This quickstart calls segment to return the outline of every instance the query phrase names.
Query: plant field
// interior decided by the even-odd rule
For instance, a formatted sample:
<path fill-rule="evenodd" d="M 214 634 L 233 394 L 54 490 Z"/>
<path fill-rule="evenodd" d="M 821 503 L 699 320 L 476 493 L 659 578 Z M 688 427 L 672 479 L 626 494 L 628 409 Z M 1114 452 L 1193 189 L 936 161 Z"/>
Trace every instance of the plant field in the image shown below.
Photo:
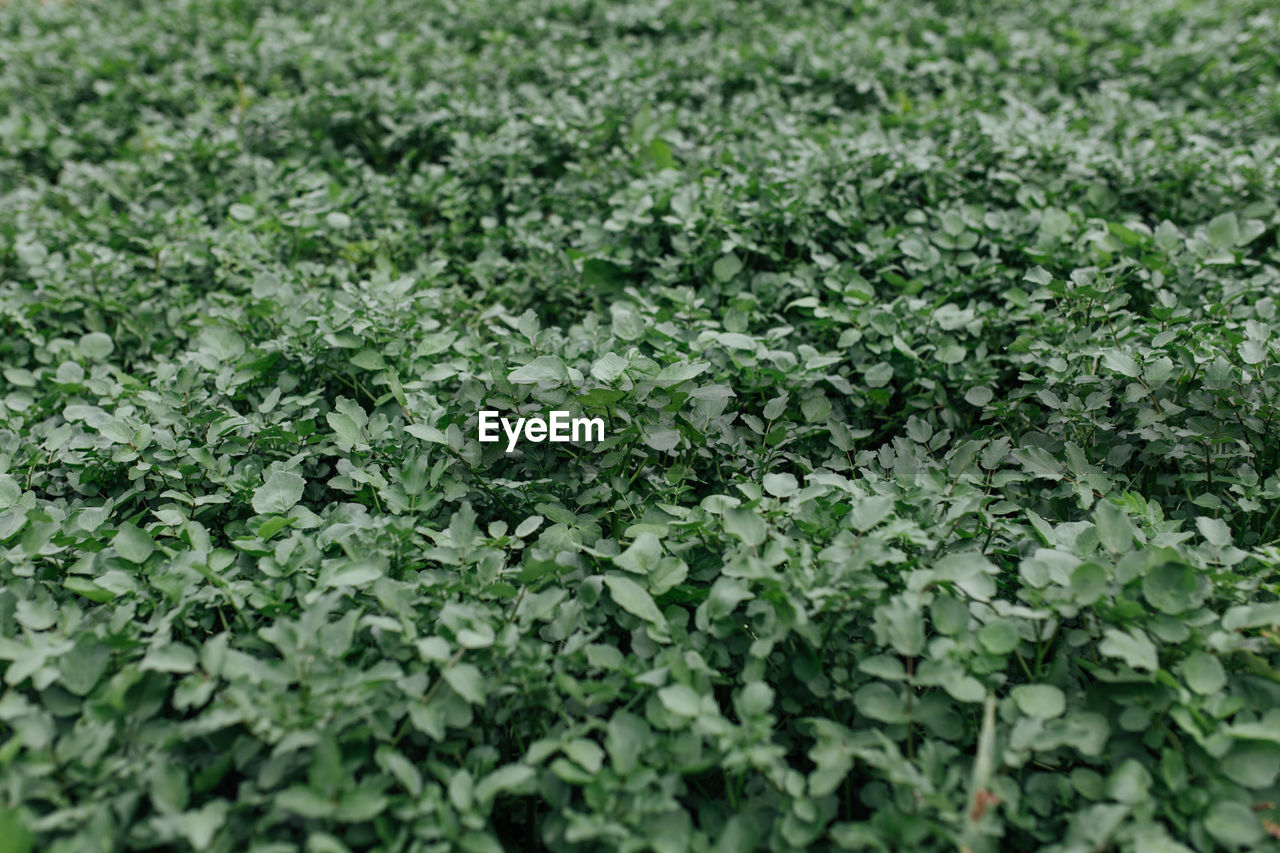
<path fill-rule="evenodd" d="M 270 2 L 266 0 L 9 0 L 0 14 L 0 853 L 126 851 L 830 851 L 1259 851 L 1280 849 L 1280 10 L 1270 0 L 934 0 Z M 512 419 L 561 412 L 604 423 L 604 440 L 480 442 L 481 411 Z"/>

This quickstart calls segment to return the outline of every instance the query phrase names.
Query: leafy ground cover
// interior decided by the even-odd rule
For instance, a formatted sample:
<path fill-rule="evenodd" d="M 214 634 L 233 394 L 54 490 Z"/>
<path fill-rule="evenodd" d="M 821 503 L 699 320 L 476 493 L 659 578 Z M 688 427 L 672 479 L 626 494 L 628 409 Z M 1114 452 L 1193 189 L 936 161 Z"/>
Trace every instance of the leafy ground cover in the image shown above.
<path fill-rule="evenodd" d="M 1280 834 L 1280 328 L 1280 8 L 1262 1 L 603 3 L 583 0 L 314 3 L 105 1 L 0 5 L 0 851 L 660 850 L 1262 851 Z M 561 408 L 607 420 L 607 440 L 588 446 L 478 444 L 478 410 L 531 415 Z"/>

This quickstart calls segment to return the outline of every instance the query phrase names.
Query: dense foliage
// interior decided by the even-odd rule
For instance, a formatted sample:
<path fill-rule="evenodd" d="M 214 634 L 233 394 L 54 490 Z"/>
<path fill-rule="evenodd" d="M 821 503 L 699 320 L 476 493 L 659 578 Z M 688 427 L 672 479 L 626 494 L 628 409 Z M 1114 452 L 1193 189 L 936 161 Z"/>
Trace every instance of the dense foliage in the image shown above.
<path fill-rule="evenodd" d="M 0 4 L 0 851 L 575 850 L 1259 850 L 1277 842 L 1280 762 L 1280 8 L 1266 0 L 886 2 L 479 0 L 81 2 Z M 595 446 L 478 444 L 476 412 L 541 413 L 556 407 L 606 418 L 607 440 Z"/>

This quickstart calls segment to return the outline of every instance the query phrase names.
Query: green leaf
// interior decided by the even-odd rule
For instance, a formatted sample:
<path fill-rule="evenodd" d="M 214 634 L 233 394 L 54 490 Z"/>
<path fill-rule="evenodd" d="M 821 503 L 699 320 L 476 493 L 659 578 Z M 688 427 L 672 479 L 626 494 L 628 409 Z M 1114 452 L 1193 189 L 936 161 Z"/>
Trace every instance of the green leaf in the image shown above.
<path fill-rule="evenodd" d="M 178 832 L 198 851 L 206 850 L 211 846 L 218 831 L 225 825 L 227 816 L 230 810 L 230 804 L 225 800 L 213 800 L 197 810 L 186 812 L 169 820 Z"/>
<path fill-rule="evenodd" d="M 659 627 L 666 627 L 666 621 L 650 596 L 643 588 L 629 578 L 618 575 L 608 575 L 603 579 L 615 603 L 625 611 Z"/>
<path fill-rule="evenodd" d="M 733 507 L 725 509 L 723 516 L 724 526 L 727 532 L 740 539 L 749 546 L 756 547 L 763 543 L 767 534 L 767 529 L 765 523 L 753 509 Z"/>
<path fill-rule="evenodd" d="M 0 803 L 0 853 L 30 853 L 34 849 L 35 837 L 28 827 L 19 811 Z"/>
<path fill-rule="evenodd" d="M 645 445 L 660 452 L 664 452 L 672 450 L 679 446 L 681 437 L 679 432 L 675 429 L 667 427 L 652 426 L 645 429 L 642 436 Z"/>
<path fill-rule="evenodd" d="M 63 581 L 63 587 L 89 600 L 99 603 L 104 603 L 117 597 L 116 593 L 105 589 L 87 578 L 76 576 L 70 576 Z"/>
<path fill-rule="evenodd" d="M 681 684 L 674 684 L 659 690 L 658 695 L 664 707 L 672 713 L 684 717 L 695 718 L 701 715 L 701 701 L 699 696 L 693 689 Z"/>
<path fill-rule="evenodd" d="M 499 793 L 525 793 L 531 791 L 537 774 L 533 768 L 525 764 L 514 763 L 501 766 L 484 777 L 475 785 L 475 799 L 481 803 L 491 803 Z"/>
<path fill-rule="evenodd" d="M 463 662 L 445 670 L 442 676 L 448 685 L 464 699 L 471 704 L 483 704 L 485 700 L 484 678 L 477 667 L 469 663 Z"/>
<path fill-rule="evenodd" d="M 854 705 L 860 714 L 874 720 L 889 723 L 897 723 L 906 722 L 909 718 L 902 697 L 888 685 L 880 682 L 873 682 L 862 687 L 856 692 L 853 698 Z"/>
<path fill-rule="evenodd" d="M 703 362 L 693 363 L 681 362 L 663 367 L 652 381 L 659 385 L 666 386 L 675 385 L 692 379 L 702 374 L 710 367 L 709 363 Z"/>
<path fill-rule="evenodd" d="M 1170 561 L 1162 563 L 1148 570 L 1142 582 L 1143 595 L 1152 606 L 1161 612 L 1176 615 L 1198 606 L 1201 600 L 1201 581 L 1194 569 L 1183 563 Z"/>
<path fill-rule="evenodd" d="M 1104 632 L 1104 639 L 1099 645 L 1099 651 L 1104 655 L 1122 660 L 1134 669 L 1141 669 L 1155 672 L 1159 667 L 1158 654 L 1155 646 L 1148 637 L 1134 629 L 1125 632 L 1115 628 L 1106 628 Z"/>
<path fill-rule="evenodd" d="M 1202 695 L 1212 695 L 1221 691 L 1226 685 L 1227 680 L 1225 670 L 1217 658 L 1212 655 L 1202 652 L 1197 652 L 1189 657 L 1184 663 L 1183 674 L 1187 684 L 1193 691 Z"/>
<path fill-rule="evenodd" d="M 937 579 L 949 582 L 971 599 L 988 602 L 997 592 L 994 577 L 1000 573 L 998 568 L 979 552 L 973 551 L 965 551 L 946 555 L 935 563 L 932 572 Z"/>
<path fill-rule="evenodd" d="M 1215 247 L 1223 249 L 1232 248 L 1237 245 L 1240 237 L 1240 231 L 1237 218 L 1234 212 L 1227 212 L 1214 217 L 1208 224 L 1206 230 L 1210 241 Z"/>
<path fill-rule="evenodd" d="M 1058 688 L 1052 685 L 1037 684 L 1033 685 L 1020 685 L 1013 688 L 1010 695 L 1021 711 L 1030 716 L 1045 719 L 1061 716 L 1066 710 L 1065 694 Z"/>
<path fill-rule="evenodd" d="M 894 498 L 887 496 L 875 495 L 864 498 L 854 498 L 849 516 L 850 523 L 858 532 L 865 532 L 873 528 L 890 516 L 894 507 Z"/>
<path fill-rule="evenodd" d="M 350 363 L 355 366 L 365 370 L 382 370 L 386 365 L 385 360 L 381 354 L 375 350 L 365 349 L 357 353 L 350 358 Z"/>
<path fill-rule="evenodd" d="M 894 368 L 888 363 L 882 361 L 865 369 L 863 375 L 865 381 L 870 388 L 879 388 L 888 385 L 894 375 Z"/>
<path fill-rule="evenodd" d="M 630 308 L 622 305 L 616 305 L 611 309 L 612 317 L 612 330 L 614 335 L 623 341 L 635 341 L 640 339 L 645 335 L 646 327 L 644 322 L 638 313 Z"/>
<path fill-rule="evenodd" d="M 772 421 L 777 419 L 782 416 L 786 409 L 787 404 L 789 400 L 789 395 L 785 393 L 769 400 L 762 413 L 766 421 Z"/>
<path fill-rule="evenodd" d="M 385 566 L 382 560 L 372 558 L 351 560 L 327 569 L 321 573 L 322 586 L 329 588 L 344 587 L 357 587 L 369 585 L 385 575 Z"/>
<path fill-rule="evenodd" d="M 1275 783 L 1280 771 L 1280 745 L 1261 741 L 1236 741 L 1221 764 L 1223 772 L 1229 779 L 1244 787 L 1255 789 L 1268 789 Z"/>
<path fill-rule="evenodd" d="M 1061 464 L 1043 448 L 1034 446 L 1015 449 L 1012 454 L 1027 472 L 1039 477 L 1055 481 L 1063 480 L 1063 473 Z"/>
<path fill-rule="evenodd" d="M 339 434 L 340 439 L 348 446 L 353 446 L 361 441 L 362 437 L 358 428 L 352 420 L 344 415 L 337 415 L 338 423 L 333 422 L 334 415 L 330 415 L 330 423 Z M 405 432 L 413 436 L 432 443 L 449 445 L 448 436 L 438 428 L 423 424 L 413 424 L 405 427 Z"/>
<path fill-rule="evenodd" d="M 275 516 L 268 519 L 261 524 L 256 531 L 256 535 L 264 541 L 268 541 L 277 533 L 289 526 L 293 523 L 293 519 L 283 516 Z"/>
<path fill-rule="evenodd" d="M 965 347 L 953 341 L 945 341 L 939 345 L 936 353 L 936 357 L 942 364 L 953 365 L 959 364 L 965 360 L 968 352 Z"/>
<path fill-rule="evenodd" d="M 742 269 L 743 265 L 736 255 L 732 254 L 726 254 L 717 259 L 713 266 L 713 273 L 716 279 L 721 282 L 726 282 L 734 278 Z"/>
<path fill-rule="evenodd" d="M 1100 564 L 1093 562 L 1085 562 L 1073 569 L 1070 579 L 1070 587 L 1075 600 L 1081 605 L 1086 606 L 1092 605 L 1105 595 L 1108 589 L 1110 578 L 1108 571 Z"/>
<path fill-rule="evenodd" d="M 1196 525 L 1203 538 L 1212 545 L 1220 548 L 1229 545 L 1232 540 L 1231 532 L 1225 523 L 1218 519 L 1200 515 L 1196 520 Z"/>
<path fill-rule="evenodd" d="M 1208 833 L 1221 843 L 1230 847 L 1247 847 L 1258 844 L 1264 839 L 1264 833 L 1259 819 L 1247 805 L 1230 800 L 1219 800 L 1211 803 L 1204 819 L 1204 826 Z"/>
<path fill-rule="evenodd" d="M 533 534 L 544 523 L 544 517 L 540 515 L 534 515 L 527 518 L 518 525 L 515 530 L 513 535 L 520 540 Z"/>
<path fill-rule="evenodd" d="M 1144 369 L 1144 377 L 1147 384 L 1152 388 L 1158 388 L 1165 384 L 1175 371 L 1175 366 L 1172 360 L 1164 355 L 1148 361 Z"/>
<path fill-rule="evenodd" d="M 0 510 L 8 509 L 16 504 L 19 500 L 23 491 L 13 476 L 9 474 L 4 474 L 0 473 Z"/>
<path fill-rule="evenodd" d="M 1103 364 L 1106 368 L 1131 378 L 1137 378 L 1140 374 L 1140 370 L 1136 361 L 1130 355 L 1115 349 L 1108 349 L 1103 352 Z"/>
<path fill-rule="evenodd" d="M 155 552 L 155 545 L 150 535 L 133 524 L 125 523 L 120 526 L 112 543 L 117 553 L 126 560 L 135 564 L 142 564 Z"/>
<path fill-rule="evenodd" d="M 299 786 L 293 786 L 277 794 L 274 799 L 275 805 L 306 818 L 319 819 L 323 818 L 327 819 L 332 817 L 336 804 L 307 787 Z"/>
<path fill-rule="evenodd" d="M 1108 499 L 1098 503 L 1094 511 L 1094 521 L 1099 541 L 1105 549 L 1115 555 L 1128 550 L 1133 540 L 1134 529 L 1123 509 Z"/>
<path fill-rule="evenodd" d="M 898 654 L 908 657 L 917 657 L 923 652 L 925 640 L 924 623 L 923 615 L 917 606 L 901 597 L 895 597 L 889 602 L 874 609 L 878 634 L 882 630 L 888 642 Z"/>
<path fill-rule="evenodd" d="M 219 362 L 228 363 L 235 363 L 246 352 L 246 345 L 244 340 L 234 329 L 224 325 L 215 325 L 203 329 L 200 334 L 198 340 L 199 351 L 203 354 L 207 355 Z"/>
<path fill-rule="evenodd" d="M 621 376 L 629 366 L 629 362 L 614 353 L 610 352 L 595 361 L 591 369 L 592 376 L 605 383 L 612 383 Z"/>
<path fill-rule="evenodd" d="M 343 795 L 334 814 L 335 819 L 343 822 L 356 823 L 362 823 L 372 820 L 384 811 L 388 803 L 387 798 L 373 791 L 365 790 L 354 790 Z"/>
<path fill-rule="evenodd" d="M 1266 361 L 1268 354 L 1268 348 L 1265 342 L 1252 339 L 1248 339 L 1240 343 L 1237 350 L 1243 362 L 1248 365 L 1255 365 L 1260 364 Z"/>
<path fill-rule="evenodd" d="M 625 710 L 619 710 L 614 712 L 606 726 L 605 744 L 611 765 L 616 772 L 622 775 L 628 774 L 641 760 L 651 738 L 651 733 L 647 724 L 643 719 Z"/>
<path fill-rule="evenodd" d="M 756 341 L 751 337 L 746 334 L 726 332 L 718 334 L 717 339 L 722 344 L 731 349 L 754 352 L 757 346 Z"/>
<path fill-rule="evenodd" d="M 110 336 L 102 332 L 91 332 L 80 337 L 77 347 L 85 358 L 94 361 L 104 361 L 114 350 L 114 341 Z"/>
<path fill-rule="evenodd" d="M 1280 625 L 1280 600 L 1262 603 L 1228 608 L 1222 619 L 1223 628 L 1230 631 L 1236 631 L 1265 626 L 1275 626 Z"/>
<path fill-rule="evenodd" d="M 336 434 L 340 445 L 346 449 L 350 449 L 364 444 L 364 436 L 360 425 L 346 413 L 338 412 L 331 412 L 326 415 L 326 421 Z"/>
<path fill-rule="evenodd" d="M 253 510 L 258 514 L 285 513 L 300 501 L 306 484 L 305 479 L 296 473 L 278 470 L 271 473 L 262 486 L 255 490 L 252 501 Z"/>
<path fill-rule="evenodd" d="M 987 692 L 982 683 L 972 676 L 963 676 L 957 679 L 947 679 L 942 685 L 947 694 L 958 701 L 968 703 L 979 703 L 985 699 Z"/>
<path fill-rule="evenodd" d="M 662 548 L 657 536 L 650 532 L 641 532 L 626 551 L 613 558 L 614 563 L 623 569 L 643 575 L 647 575 L 656 569 L 662 556 Z"/>
<path fill-rule="evenodd" d="M 982 627 L 978 634 L 979 641 L 985 649 L 993 654 L 1008 654 L 1015 650 L 1020 643 L 1020 637 L 1010 621 L 1001 619 L 989 622 Z"/>
<path fill-rule="evenodd" d="M 964 399 L 970 404 L 977 407 L 985 407 L 994 397 L 994 392 L 990 387 L 984 386 L 975 386 L 967 391 Z"/>
<path fill-rule="evenodd" d="M 798 482 L 794 475 L 784 473 L 782 474 L 766 474 L 763 479 L 763 484 L 766 491 L 778 498 L 787 498 L 797 493 L 799 489 Z"/>
<path fill-rule="evenodd" d="M 194 670 L 197 662 L 197 656 L 194 650 L 187 646 L 175 643 L 169 643 L 164 645 L 152 647 L 144 657 L 140 665 L 143 670 L 151 670 L 163 672 L 180 673 L 190 672 Z"/>
<path fill-rule="evenodd" d="M 769 713 L 773 706 L 775 699 L 775 693 L 769 685 L 761 681 L 753 681 L 742 688 L 738 693 L 735 703 L 740 715 L 746 718 L 759 718 Z"/>
<path fill-rule="evenodd" d="M 82 697 L 88 695 L 106 673 L 111 659 L 111 653 L 109 648 L 88 635 L 82 635 L 77 640 L 74 647 L 62 657 L 59 663 L 59 680 L 71 693 Z"/>
<path fill-rule="evenodd" d="M 516 384 L 555 383 L 567 381 L 569 376 L 568 371 L 563 361 L 555 356 L 548 355 L 538 357 L 526 364 L 511 371 L 508 377 L 509 381 Z"/>
<path fill-rule="evenodd" d="M 970 621 L 969 608 L 961 601 L 945 593 L 936 596 L 931 608 L 930 612 L 934 629 L 948 636 L 955 636 L 968 628 Z"/>
<path fill-rule="evenodd" d="M 1149 770 L 1141 763 L 1134 759 L 1127 759 L 1116 768 L 1106 781 L 1106 792 L 1109 797 L 1119 802 L 1130 804 L 1141 803 L 1149 798 L 1153 778 Z"/>

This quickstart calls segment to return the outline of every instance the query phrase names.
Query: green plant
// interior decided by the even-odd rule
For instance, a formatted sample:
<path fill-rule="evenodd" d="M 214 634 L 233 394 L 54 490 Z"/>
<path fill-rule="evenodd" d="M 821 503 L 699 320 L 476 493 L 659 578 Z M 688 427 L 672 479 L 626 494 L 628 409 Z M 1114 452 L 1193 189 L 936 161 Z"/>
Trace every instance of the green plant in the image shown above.
<path fill-rule="evenodd" d="M 72 4 L 18 1 L 0 10 L 0 850 L 830 850 L 1263 850 L 1280 832 L 1280 500 L 1277 336 L 1280 13 L 1258 1 L 1068 3 L 651 3 L 521 0 L 497 16 L 488 2 L 279 4 L 258 0 Z M 606 420 L 605 440 L 582 445 L 479 443 L 479 410 L 526 416 L 559 410 Z"/>

